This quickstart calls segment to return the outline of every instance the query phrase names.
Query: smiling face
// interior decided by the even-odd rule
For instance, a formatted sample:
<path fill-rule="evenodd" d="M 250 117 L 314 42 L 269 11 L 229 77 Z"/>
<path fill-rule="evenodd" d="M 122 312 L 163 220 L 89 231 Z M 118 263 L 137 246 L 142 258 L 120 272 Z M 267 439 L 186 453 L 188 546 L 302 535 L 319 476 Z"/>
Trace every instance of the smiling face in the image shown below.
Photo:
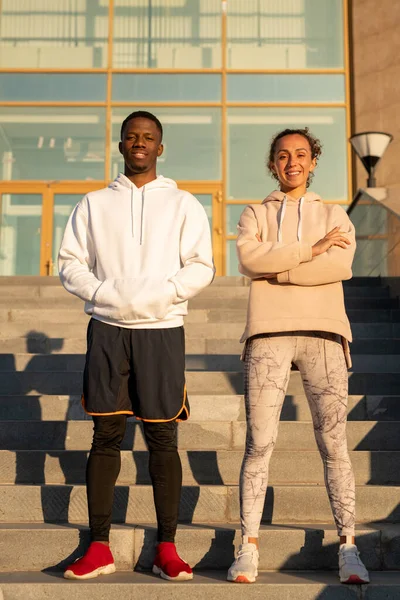
<path fill-rule="evenodd" d="M 306 192 L 309 173 L 315 169 L 316 165 L 316 158 L 312 158 L 312 153 L 309 141 L 303 136 L 299 134 L 292 134 L 282 137 L 277 141 L 273 160 L 269 166 L 279 179 L 281 191 L 294 194 L 298 193 L 302 195 Z"/>
<path fill-rule="evenodd" d="M 121 141 L 119 144 L 119 151 L 123 155 L 125 163 L 125 175 L 132 178 L 136 175 L 147 175 L 146 179 L 150 181 L 156 177 L 156 168 L 157 158 L 163 153 L 163 146 L 161 142 L 161 134 L 155 122 L 149 119 L 141 117 L 137 117 L 129 121 L 124 128 Z"/>

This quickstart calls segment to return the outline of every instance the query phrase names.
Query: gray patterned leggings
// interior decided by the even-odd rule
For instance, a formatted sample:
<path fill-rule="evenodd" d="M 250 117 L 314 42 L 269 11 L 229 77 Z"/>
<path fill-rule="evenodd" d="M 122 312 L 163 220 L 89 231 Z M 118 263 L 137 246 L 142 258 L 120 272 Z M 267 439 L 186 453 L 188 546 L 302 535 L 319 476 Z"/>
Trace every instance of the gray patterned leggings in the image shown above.
<path fill-rule="evenodd" d="M 262 515 L 268 483 L 269 462 L 276 442 L 280 415 L 290 377 L 291 363 L 295 364 L 300 371 L 311 412 L 316 440 L 324 467 L 325 483 L 339 536 L 353 536 L 355 524 L 355 487 L 354 476 L 347 448 L 346 429 L 348 390 L 348 374 L 340 337 L 332 333 L 303 331 L 255 336 L 247 342 L 245 354 L 245 397 L 247 426 L 246 447 L 240 477 L 240 498 L 242 535 L 257 538 Z"/>

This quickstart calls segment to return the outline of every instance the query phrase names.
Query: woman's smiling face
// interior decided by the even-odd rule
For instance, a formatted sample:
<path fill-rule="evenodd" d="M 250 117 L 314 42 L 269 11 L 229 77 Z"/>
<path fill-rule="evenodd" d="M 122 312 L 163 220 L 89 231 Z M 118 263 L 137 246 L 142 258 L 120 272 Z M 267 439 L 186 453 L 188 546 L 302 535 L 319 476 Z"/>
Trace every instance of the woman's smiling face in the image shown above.
<path fill-rule="evenodd" d="M 279 179 L 281 190 L 286 193 L 296 190 L 302 193 L 306 192 L 308 176 L 316 168 L 316 159 L 312 157 L 312 153 L 309 141 L 303 136 L 299 134 L 289 134 L 279 139 L 277 142 L 274 155 L 274 159 L 270 166 Z"/>

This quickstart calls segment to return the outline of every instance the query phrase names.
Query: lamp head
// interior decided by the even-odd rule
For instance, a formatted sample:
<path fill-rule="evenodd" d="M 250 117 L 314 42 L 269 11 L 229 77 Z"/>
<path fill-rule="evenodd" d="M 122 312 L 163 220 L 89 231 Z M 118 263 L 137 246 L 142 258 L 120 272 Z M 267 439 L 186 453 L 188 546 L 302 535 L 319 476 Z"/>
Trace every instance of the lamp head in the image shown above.
<path fill-rule="evenodd" d="M 375 180 L 373 176 L 374 171 L 377 165 L 393 138 L 391 134 L 380 132 L 365 132 L 353 135 L 350 139 L 353 148 L 358 156 L 361 160 L 368 174 L 368 187 L 375 187 Z"/>

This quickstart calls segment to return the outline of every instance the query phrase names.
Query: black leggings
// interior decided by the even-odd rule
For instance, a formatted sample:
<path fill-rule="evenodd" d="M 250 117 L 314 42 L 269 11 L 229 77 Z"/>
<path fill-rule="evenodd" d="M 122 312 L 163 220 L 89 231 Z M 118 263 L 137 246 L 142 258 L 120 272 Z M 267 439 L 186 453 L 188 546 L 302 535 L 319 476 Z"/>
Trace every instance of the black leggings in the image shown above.
<path fill-rule="evenodd" d="M 92 541 L 109 541 L 115 484 L 121 468 L 120 446 L 125 434 L 127 415 L 107 416 L 93 417 L 94 425 L 94 434 L 92 446 L 87 464 L 86 478 L 90 528 Z M 149 452 L 149 470 L 152 483 L 158 526 L 158 542 L 174 542 L 177 525 L 182 482 L 182 470 L 180 458 L 177 449 L 177 422 L 169 422 L 153 423 L 143 422 L 144 434 Z"/>

